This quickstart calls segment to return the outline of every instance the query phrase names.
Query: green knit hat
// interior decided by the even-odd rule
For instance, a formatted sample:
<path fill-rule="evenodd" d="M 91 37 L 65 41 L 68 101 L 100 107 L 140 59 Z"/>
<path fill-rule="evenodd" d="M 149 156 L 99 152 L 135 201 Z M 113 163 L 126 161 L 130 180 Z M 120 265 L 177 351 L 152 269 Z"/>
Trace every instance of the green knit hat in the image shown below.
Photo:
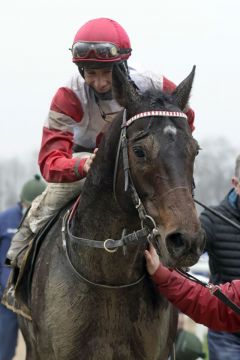
<path fill-rule="evenodd" d="M 46 187 L 46 183 L 41 179 L 40 175 L 36 174 L 34 177 L 34 179 L 30 180 L 24 184 L 20 195 L 20 200 L 25 202 L 30 203 L 39 195 L 43 192 Z"/>

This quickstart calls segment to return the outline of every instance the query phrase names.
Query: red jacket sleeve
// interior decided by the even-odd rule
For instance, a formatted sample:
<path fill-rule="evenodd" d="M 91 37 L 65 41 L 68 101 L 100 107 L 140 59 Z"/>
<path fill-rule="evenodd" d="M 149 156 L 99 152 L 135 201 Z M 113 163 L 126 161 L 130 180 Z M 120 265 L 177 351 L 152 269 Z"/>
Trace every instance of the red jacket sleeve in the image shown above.
<path fill-rule="evenodd" d="M 214 330 L 218 331 L 239 332 L 240 330 L 240 315 L 237 315 L 232 309 L 227 306 L 216 297 L 210 293 L 208 289 L 192 281 L 185 278 L 176 272 L 168 269 L 162 266 L 160 266 L 152 277 L 160 293 L 162 294 L 180 310 L 194 320 L 195 322 L 200 323 Z M 223 293 L 233 302 L 240 306 L 240 280 L 236 280 L 220 286 Z"/>
<path fill-rule="evenodd" d="M 72 158 L 73 136 L 73 129 L 81 121 L 83 114 L 82 106 L 79 100 L 72 90 L 67 88 L 60 88 L 57 92 L 52 101 L 47 122 L 43 129 L 41 148 L 40 149 L 38 160 L 41 172 L 45 180 L 49 182 L 71 182 L 76 181 L 85 176 L 83 170 L 83 166 L 86 159 Z"/>
<path fill-rule="evenodd" d="M 194 131 L 195 127 L 194 123 L 195 115 L 194 111 L 189 107 L 187 107 L 184 111 L 188 117 L 188 121 L 190 128 L 192 132 Z M 163 77 L 163 91 L 165 91 L 171 93 L 176 89 L 176 85 L 171 81 L 165 77 Z"/>

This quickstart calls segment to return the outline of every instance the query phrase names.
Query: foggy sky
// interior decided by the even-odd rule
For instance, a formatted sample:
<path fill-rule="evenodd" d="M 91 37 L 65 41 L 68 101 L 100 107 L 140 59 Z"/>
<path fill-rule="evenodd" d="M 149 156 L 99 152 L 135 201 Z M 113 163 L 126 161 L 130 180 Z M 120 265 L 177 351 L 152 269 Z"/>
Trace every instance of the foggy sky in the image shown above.
<path fill-rule="evenodd" d="M 48 112 L 50 102 L 57 88 L 63 85 L 75 70 L 75 66 L 71 61 L 69 48 L 79 27 L 89 19 L 102 16 L 115 19 L 125 28 L 130 37 L 133 50 L 132 63 L 140 65 L 146 69 L 164 75 L 177 84 L 187 76 L 195 63 L 197 68 L 191 99 L 191 105 L 196 114 L 196 129 L 193 136 L 199 141 L 208 138 L 223 138 L 232 143 L 240 153 L 239 138 L 239 110 L 240 54 L 239 49 L 240 39 L 240 24 L 239 20 L 240 6 L 239 0 L 208 0 L 196 1 L 192 0 L 146 1 L 145 5 L 135 1 L 104 1 L 44 0 L 38 1 L 30 0 L 2 2 L 0 15 L 1 51 L 1 79 L 0 84 L 1 98 L 0 143 L 1 157 L 24 157 L 40 147 L 42 127 Z"/>

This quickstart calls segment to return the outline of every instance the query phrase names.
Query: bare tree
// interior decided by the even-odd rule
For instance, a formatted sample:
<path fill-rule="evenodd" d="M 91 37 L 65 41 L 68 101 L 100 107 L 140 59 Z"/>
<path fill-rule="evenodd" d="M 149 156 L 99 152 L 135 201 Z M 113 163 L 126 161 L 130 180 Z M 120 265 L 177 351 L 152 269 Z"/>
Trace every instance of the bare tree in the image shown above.
<path fill-rule="evenodd" d="M 12 158 L 5 160 L 0 160 L 0 169 L 1 167 L 0 176 L 0 211 L 1 211 L 17 202 L 19 199 L 20 192 L 22 187 L 25 182 L 33 178 L 34 174 L 39 173 L 39 170 L 37 162 L 37 153 L 31 153 L 27 159 L 21 160 L 18 158 Z"/>
<path fill-rule="evenodd" d="M 196 187 L 195 192 L 195 197 L 205 204 L 208 205 L 213 205 L 219 203 L 230 189 L 231 185 L 231 178 L 234 173 L 234 169 L 236 156 L 240 153 L 240 149 L 237 149 L 230 145 L 229 141 L 223 138 L 217 138 L 213 139 L 207 139 L 201 143 L 201 150 L 196 160 L 195 167 L 195 183 Z M 2 210 L 18 201 L 21 188 L 24 182 L 32 178 L 34 174 L 39 173 L 39 168 L 37 162 L 37 152 L 29 154 L 28 158 L 21 160 L 16 158 L 5 160 L 0 160 L 0 210 Z"/>
<path fill-rule="evenodd" d="M 224 138 L 218 138 L 214 139 L 208 139 L 202 142 L 200 152 L 196 160 L 195 167 L 195 183 L 196 187 L 194 196 L 207 205 L 214 205 L 220 202 L 231 188 L 231 178 L 234 174 L 235 160 L 239 150 L 235 148 Z"/>

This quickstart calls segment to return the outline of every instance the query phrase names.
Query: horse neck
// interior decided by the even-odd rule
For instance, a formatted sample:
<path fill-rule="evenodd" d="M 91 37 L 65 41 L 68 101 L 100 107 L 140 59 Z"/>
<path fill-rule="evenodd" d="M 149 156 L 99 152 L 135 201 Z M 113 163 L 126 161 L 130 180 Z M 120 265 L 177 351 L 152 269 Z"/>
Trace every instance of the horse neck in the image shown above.
<path fill-rule="evenodd" d="M 137 214 L 124 212 L 117 203 L 114 197 L 112 184 L 107 186 L 97 185 L 93 185 L 91 181 L 86 181 L 83 192 L 82 192 L 79 205 L 77 211 L 77 226 L 76 232 L 83 237 L 89 237 L 100 240 L 111 237 L 115 238 L 119 238 L 124 228 L 130 232 L 139 229 L 139 221 Z"/>
<path fill-rule="evenodd" d="M 85 186 L 72 226 L 72 232 L 80 238 L 102 241 L 111 238 L 116 240 L 121 238 L 123 230 L 125 228 L 128 234 L 140 228 L 139 219 L 135 214 L 124 213 L 114 200 L 113 191 L 108 188 L 93 187 L 90 183 Z M 139 243 L 126 249 L 126 254 L 124 253 L 123 248 L 119 248 L 117 252 L 111 255 L 103 249 L 97 249 L 93 247 L 82 246 L 80 242 L 70 242 L 69 245 L 70 256 L 75 267 L 84 277 L 96 283 L 106 282 L 108 284 L 121 284 L 135 282 L 143 273 L 143 244 Z"/>

